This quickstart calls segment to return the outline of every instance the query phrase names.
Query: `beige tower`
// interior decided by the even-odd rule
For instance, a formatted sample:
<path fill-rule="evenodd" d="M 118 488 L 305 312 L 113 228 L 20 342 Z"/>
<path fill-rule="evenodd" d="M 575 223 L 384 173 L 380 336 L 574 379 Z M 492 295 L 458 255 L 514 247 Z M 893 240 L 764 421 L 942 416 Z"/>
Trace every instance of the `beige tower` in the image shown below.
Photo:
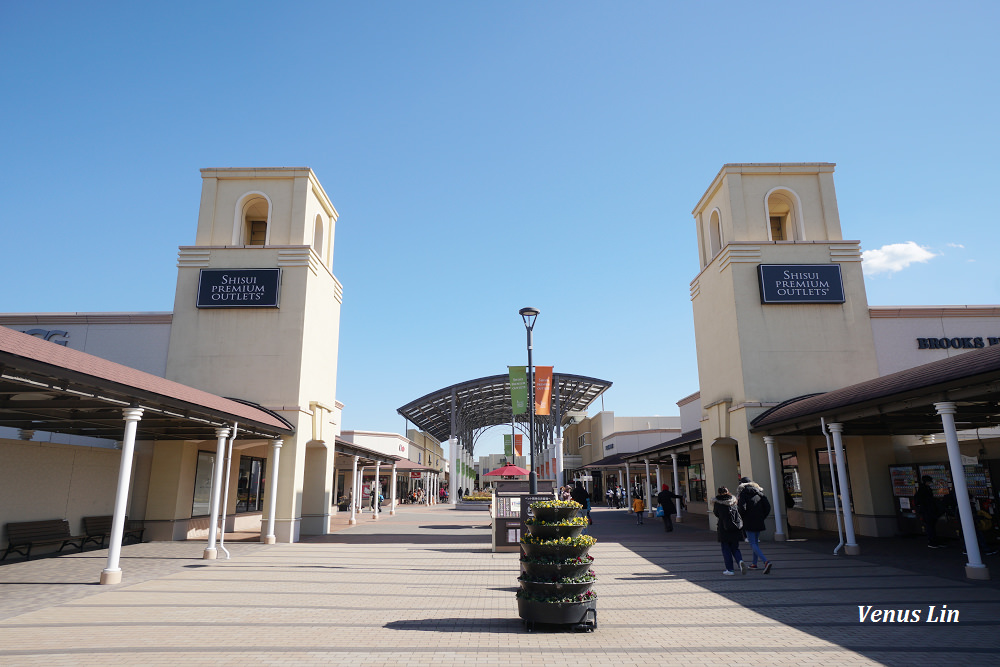
<path fill-rule="evenodd" d="M 307 168 L 276 168 L 268 169 L 202 169 L 203 186 L 195 246 L 180 247 L 176 296 L 167 363 L 167 378 L 222 395 L 249 400 L 276 412 L 293 424 L 296 435 L 281 443 L 236 443 L 267 460 L 267 475 L 276 468 L 274 457 L 279 454 L 274 533 L 278 542 L 295 542 L 300 534 L 328 533 L 333 481 L 332 474 L 334 439 L 339 427 L 334 420 L 339 328 L 342 287 L 331 271 L 336 211 L 313 172 Z M 169 477 L 170 453 L 163 451 L 163 465 L 153 468 Z M 160 515 L 185 505 L 183 500 L 158 507 Z M 185 486 L 181 478 L 163 486 Z M 179 461 L 174 467 L 182 478 L 184 466 Z"/>
<path fill-rule="evenodd" d="M 767 450 L 761 436 L 750 433 L 750 422 L 767 408 L 792 397 L 835 389 L 877 376 L 877 366 L 861 265 L 860 241 L 843 241 L 833 180 L 833 163 L 783 163 L 779 164 L 725 164 L 694 209 L 701 271 L 691 284 L 703 416 L 702 428 L 709 492 L 722 485 L 734 491 L 740 475 L 750 477 L 772 495 Z"/>

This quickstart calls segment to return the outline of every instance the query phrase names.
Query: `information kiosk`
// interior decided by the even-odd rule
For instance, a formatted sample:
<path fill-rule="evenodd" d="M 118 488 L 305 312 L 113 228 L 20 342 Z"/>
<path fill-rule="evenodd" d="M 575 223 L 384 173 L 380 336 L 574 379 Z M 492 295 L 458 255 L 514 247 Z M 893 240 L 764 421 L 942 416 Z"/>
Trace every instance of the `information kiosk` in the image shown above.
<path fill-rule="evenodd" d="M 538 494 L 529 494 L 528 481 L 518 481 L 498 481 L 495 485 L 491 515 L 492 519 L 492 551 L 497 552 L 510 552 L 520 550 L 520 536 L 525 533 L 525 523 L 530 516 L 530 504 L 537 501 L 554 499 L 554 480 L 538 480 Z"/>

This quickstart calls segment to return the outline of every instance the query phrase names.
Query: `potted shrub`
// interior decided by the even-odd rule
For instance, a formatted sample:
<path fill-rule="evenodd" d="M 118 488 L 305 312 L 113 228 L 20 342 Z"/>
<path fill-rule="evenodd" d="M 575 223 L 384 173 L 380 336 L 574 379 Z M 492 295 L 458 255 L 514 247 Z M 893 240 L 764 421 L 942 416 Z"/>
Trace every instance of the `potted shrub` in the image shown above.
<path fill-rule="evenodd" d="M 590 566 L 594 559 L 587 552 L 597 541 L 591 536 L 581 534 L 587 524 L 586 517 L 576 516 L 583 507 L 574 501 L 553 500 L 533 503 L 530 507 L 533 516 L 526 523 L 529 533 L 521 538 L 521 574 L 518 578 L 520 589 L 517 594 L 519 614 L 530 633 L 537 623 L 571 625 L 576 629 L 591 631 L 596 628 L 596 595 L 591 589 L 597 578 Z"/>

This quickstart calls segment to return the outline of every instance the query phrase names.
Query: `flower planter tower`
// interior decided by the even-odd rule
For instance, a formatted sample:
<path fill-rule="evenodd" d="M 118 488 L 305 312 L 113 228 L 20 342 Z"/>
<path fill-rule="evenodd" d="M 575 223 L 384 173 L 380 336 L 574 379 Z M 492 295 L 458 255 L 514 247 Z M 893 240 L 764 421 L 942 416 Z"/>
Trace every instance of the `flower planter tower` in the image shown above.
<path fill-rule="evenodd" d="M 545 501 L 531 504 L 533 518 L 526 523 L 530 534 L 521 538 L 521 574 L 518 578 L 520 586 L 517 597 L 519 615 L 530 633 L 538 624 L 571 626 L 573 630 L 592 631 L 597 628 L 596 595 L 591 589 L 596 579 L 590 566 L 594 559 L 587 553 L 596 541 L 593 537 L 581 534 L 587 525 L 586 517 L 576 515 L 583 506 L 573 501 Z"/>

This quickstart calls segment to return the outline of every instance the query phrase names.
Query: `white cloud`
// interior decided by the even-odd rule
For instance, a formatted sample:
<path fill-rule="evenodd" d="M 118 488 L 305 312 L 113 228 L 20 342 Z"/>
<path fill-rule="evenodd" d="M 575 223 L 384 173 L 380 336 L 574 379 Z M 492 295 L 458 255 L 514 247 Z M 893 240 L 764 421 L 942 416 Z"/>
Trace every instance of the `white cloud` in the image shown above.
<path fill-rule="evenodd" d="M 937 255 L 911 241 L 909 242 L 884 245 L 881 248 L 863 251 L 862 256 L 864 273 L 871 275 L 882 273 L 894 273 L 900 271 L 915 262 L 926 262 Z"/>
<path fill-rule="evenodd" d="M 947 243 L 946 245 L 949 247 L 963 249 L 966 247 L 962 244 L 954 243 Z"/>

